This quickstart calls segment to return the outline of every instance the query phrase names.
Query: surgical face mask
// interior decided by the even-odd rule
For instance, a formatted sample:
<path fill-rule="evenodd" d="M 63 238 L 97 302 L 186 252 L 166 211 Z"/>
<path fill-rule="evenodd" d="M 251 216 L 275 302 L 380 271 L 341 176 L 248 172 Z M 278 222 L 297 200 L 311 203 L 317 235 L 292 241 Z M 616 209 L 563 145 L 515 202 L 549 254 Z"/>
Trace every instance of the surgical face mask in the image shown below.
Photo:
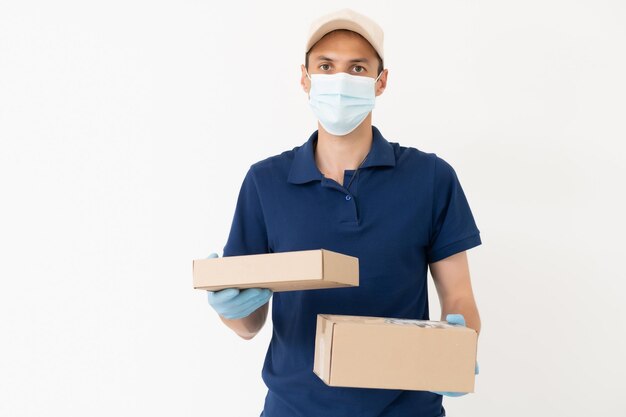
<path fill-rule="evenodd" d="M 331 74 L 315 74 L 309 75 L 307 70 L 306 75 L 311 81 L 311 86 L 309 94 L 309 105 L 325 130 L 334 135 L 342 136 L 351 132 L 359 126 L 375 106 L 375 85 L 382 73 L 375 79 L 365 76 L 357 76 L 342 72 Z"/>

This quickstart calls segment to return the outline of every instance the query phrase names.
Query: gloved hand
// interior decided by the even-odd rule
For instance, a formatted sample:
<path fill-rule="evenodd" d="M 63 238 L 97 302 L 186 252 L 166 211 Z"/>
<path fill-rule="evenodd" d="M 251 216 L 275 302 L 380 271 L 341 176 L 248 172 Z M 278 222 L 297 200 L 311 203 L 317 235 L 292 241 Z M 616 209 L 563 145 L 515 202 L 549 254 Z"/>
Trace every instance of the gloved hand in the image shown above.
<path fill-rule="evenodd" d="M 254 288 L 243 289 L 233 288 L 228 288 L 218 291 L 207 291 L 209 304 L 216 310 L 219 315 L 229 319 L 237 319 L 245 317 L 249 315 L 257 309 L 269 301 L 273 293 L 270 289 Z M 219 256 L 215 253 L 211 253 L 207 258 L 216 258 Z"/>
<path fill-rule="evenodd" d="M 456 324 L 466 326 L 465 320 L 463 314 L 448 314 L 446 317 L 446 321 L 451 324 Z M 453 397 L 457 397 L 462 396 L 467 394 L 467 392 L 451 392 L 443 391 L 445 392 L 435 391 L 430 391 L 438 394 Z M 479 366 L 477 361 L 475 367 L 475 375 L 479 374 Z"/>

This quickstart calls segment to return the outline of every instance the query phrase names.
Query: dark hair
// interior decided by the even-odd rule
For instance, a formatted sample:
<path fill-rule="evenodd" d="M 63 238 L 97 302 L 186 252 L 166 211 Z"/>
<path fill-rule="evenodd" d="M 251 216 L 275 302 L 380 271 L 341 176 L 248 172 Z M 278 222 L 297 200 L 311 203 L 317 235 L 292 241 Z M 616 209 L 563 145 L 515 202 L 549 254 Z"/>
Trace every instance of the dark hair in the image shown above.
<path fill-rule="evenodd" d="M 384 68 L 384 64 L 383 61 L 377 51 L 374 50 L 376 54 L 379 63 L 377 71 L 377 77 L 382 72 Z M 315 44 L 306 52 L 305 57 L 305 67 L 308 72 L 309 56 L 311 51 L 315 45 Z M 351 32 L 363 38 L 364 39 L 362 35 L 361 35 L 356 32 L 346 29 L 337 29 L 330 32 L 329 33 L 335 32 L 338 31 Z M 325 36 L 328 34 L 324 35 Z"/>

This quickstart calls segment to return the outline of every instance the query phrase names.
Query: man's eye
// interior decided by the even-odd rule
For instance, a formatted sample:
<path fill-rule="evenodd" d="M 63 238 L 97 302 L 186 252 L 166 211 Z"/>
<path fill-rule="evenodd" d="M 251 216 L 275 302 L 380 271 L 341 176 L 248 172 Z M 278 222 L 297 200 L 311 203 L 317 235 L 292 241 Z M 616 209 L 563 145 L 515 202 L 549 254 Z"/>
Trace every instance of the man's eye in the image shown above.
<path fill-rule="evenodd" d="M 357 69 L 355 68 L 360 68 L 364 70 L 365 70 L 364 67 L 360 66 L 361 65 L 357 65 L 353 68 Z M 356 71 L 359 72 L 364 72 L 362 71 Z"/>
<path fill-rule="evenodd" d="M 329 64 L 321 64 L 320 67 L 329 67 Z M 326 70 L 324 68 L 321 69 Z"/>

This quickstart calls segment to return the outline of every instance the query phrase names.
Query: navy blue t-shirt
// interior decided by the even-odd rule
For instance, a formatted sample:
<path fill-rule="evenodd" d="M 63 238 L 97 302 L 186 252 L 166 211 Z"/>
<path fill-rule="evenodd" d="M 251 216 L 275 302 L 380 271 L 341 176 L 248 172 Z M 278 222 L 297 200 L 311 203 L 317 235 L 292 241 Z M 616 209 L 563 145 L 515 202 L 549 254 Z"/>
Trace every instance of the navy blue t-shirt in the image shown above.
<path fill-rule="evenodd" d="M 441 395 L 426 391 L 336 387 L 327 386 L 313 371 L 314 345 L 317 313 L 374 316 L 428 320 L 429 316 L 427 285 L 427 265 L 481 244 L 481 238 L 462 187 L 452 166 L 435 154 L 387 141 L 376 126 L 372 126 L 373 140 L 369 153 L 347 191 L 346 187 L 356 170 L 345 170 L 344 185 L 323 176 L 315 164 L 314 153 L 318 131 L 314 132 L 304 144 L 252 164 L 242 183 L 228 239 L 223 251 L 223 257 L 231 256 L 318 249 L 322 248 L 358 257 L 360 281 L 359 287 L 278 292 L 273 294 L 272 311 L 273 332 L 261 375 L 268 389 L 262 417 L 332 417 L 336 416 L 383 417 L 440 417 L 445 415 Z"/>

